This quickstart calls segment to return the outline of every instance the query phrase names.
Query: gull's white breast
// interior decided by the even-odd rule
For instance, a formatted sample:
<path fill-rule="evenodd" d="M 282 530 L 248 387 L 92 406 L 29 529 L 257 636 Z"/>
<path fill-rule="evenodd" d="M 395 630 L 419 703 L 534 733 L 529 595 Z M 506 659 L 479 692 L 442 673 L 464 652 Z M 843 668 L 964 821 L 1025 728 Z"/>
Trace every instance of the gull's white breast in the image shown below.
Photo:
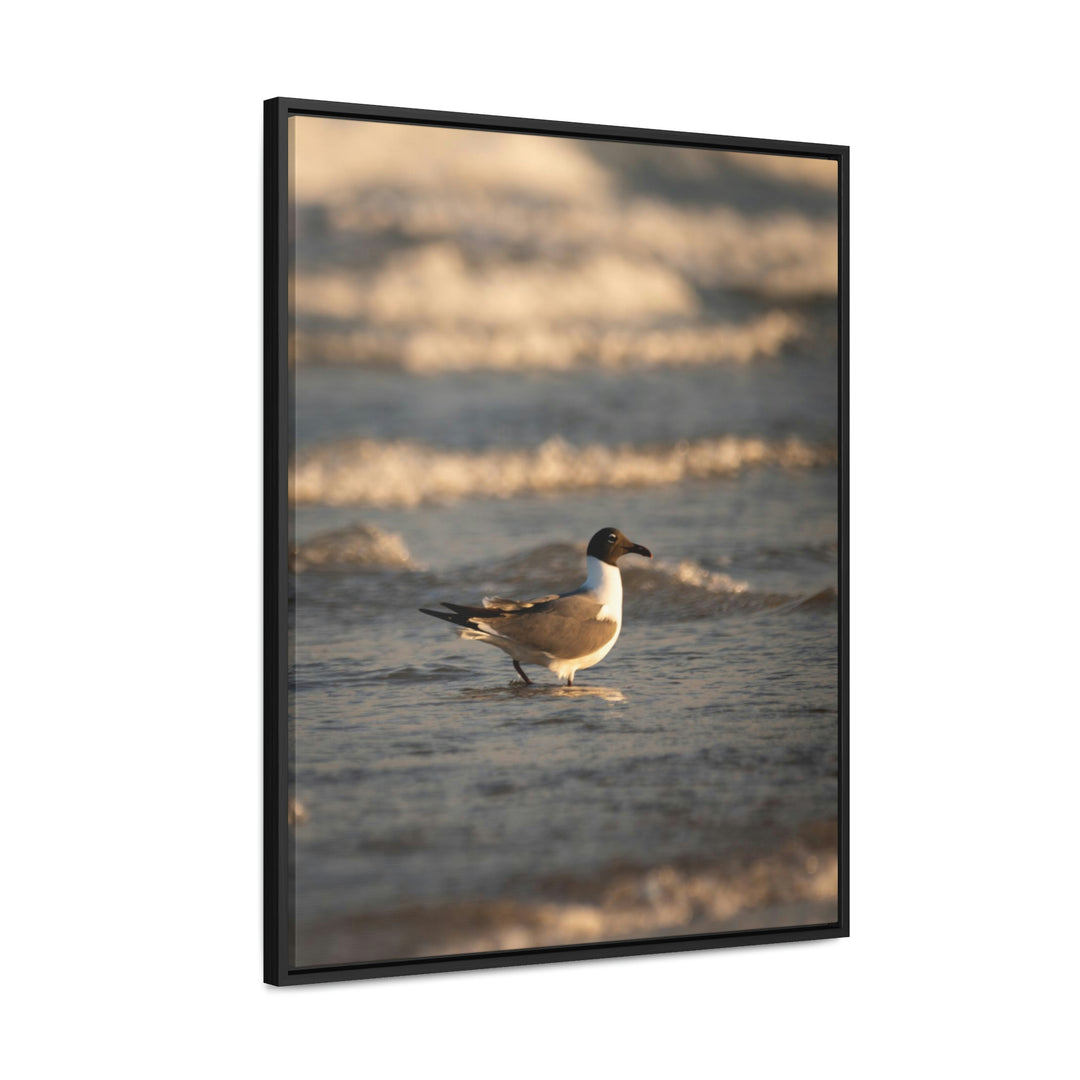
<path fill-rule="evenodd" d="M 615 623 L 615 633 L 599 650 L 585 656 L 571 659 L 558 659 L 548 664 L 549 669 L 562 678 L 571 678 L 576 671 L 586 669 L 600 662 L 614 646 L 621 631 L 623 592 L 621 574 L 618 567 L 602 561 L 592 556 L 587 557 L 588 574 L 581 591 L 589 593 L 602 605 L 596 618 Z"/>
<path fill-rule="evenodd" d="M 614 621 L 621 627 L 623 590 L 621 573 L 618 567 L 602 561 L 592 556 L 587 556 L 588 574 L 582 590 L 591 593 L 602 606 L 597 618 Z"/>

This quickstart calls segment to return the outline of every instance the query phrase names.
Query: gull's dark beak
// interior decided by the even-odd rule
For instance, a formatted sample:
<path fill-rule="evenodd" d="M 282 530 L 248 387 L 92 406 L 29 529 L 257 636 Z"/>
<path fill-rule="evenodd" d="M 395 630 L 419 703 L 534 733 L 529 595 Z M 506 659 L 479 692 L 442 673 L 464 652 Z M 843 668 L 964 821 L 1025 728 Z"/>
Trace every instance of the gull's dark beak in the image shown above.
<path fill-rule="evenodd" d="M 651 551 L 642 545 L 636 544 L 631 544 L 627 550 L 627 553 L 631 553 L 638 554 L 651 559 L 653 557 Z"/>

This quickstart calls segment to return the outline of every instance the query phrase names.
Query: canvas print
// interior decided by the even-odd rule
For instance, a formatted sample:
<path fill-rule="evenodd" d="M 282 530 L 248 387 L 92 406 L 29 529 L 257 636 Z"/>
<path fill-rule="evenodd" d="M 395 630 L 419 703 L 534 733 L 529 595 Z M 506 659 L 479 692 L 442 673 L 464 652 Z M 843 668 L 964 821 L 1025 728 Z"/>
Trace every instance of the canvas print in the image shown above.
<path fill-rule="evenodd" d="M 836 923 L 838 918 L 839 686 L 838 179 L 837 160 L 313 116 L 289 117 L 289 965 L 300 968 Z"/>

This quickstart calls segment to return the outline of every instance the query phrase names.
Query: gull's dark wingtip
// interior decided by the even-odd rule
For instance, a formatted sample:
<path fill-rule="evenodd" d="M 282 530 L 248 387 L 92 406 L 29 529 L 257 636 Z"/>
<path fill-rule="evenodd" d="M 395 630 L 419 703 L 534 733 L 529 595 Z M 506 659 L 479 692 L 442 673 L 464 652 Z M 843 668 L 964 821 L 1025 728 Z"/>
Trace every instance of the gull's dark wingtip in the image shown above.
<path fill-rule="evenodd" d="M 446 620 L 453 618 L 449 613 L 428 609 L 417 609 L 419 612 Z"/>
<path fill-rule="evenodd" d="M 461 627 L 467 628 L 471 628 L 470 616 L 457 611 L 453 612 L 447 612 L 428 609 L 417 609 L 422 613 L 435 617 Z"/>

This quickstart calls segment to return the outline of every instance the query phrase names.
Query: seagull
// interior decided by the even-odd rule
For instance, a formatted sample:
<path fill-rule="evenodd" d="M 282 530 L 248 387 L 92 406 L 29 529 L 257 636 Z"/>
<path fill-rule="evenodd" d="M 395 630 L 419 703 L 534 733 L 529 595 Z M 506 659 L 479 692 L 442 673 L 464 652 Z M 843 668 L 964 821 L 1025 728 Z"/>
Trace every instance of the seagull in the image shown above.
<path fill-rule="evenodd" d="M 622 581 L 617 559 L 632 552 L 652 559 L 650 550 L 631 541 L 618 528 L 606 527 L 593 534 L 587 549 L 587 578 L 579 588 L 566 594 L 553 594 L 522 602 L 494 596 L 484 598 L 480 607 L 441 602 L 450 612 L 425 609 L 419 611 L 461 627 L 459 637 L 493 645 L 506 652 L 526 685 L 533 683 L 520 665 L 527 664 L 546 667 L 572 687 L 575 672 L 598 664 L 614 646 L 622 626 Z"/>

